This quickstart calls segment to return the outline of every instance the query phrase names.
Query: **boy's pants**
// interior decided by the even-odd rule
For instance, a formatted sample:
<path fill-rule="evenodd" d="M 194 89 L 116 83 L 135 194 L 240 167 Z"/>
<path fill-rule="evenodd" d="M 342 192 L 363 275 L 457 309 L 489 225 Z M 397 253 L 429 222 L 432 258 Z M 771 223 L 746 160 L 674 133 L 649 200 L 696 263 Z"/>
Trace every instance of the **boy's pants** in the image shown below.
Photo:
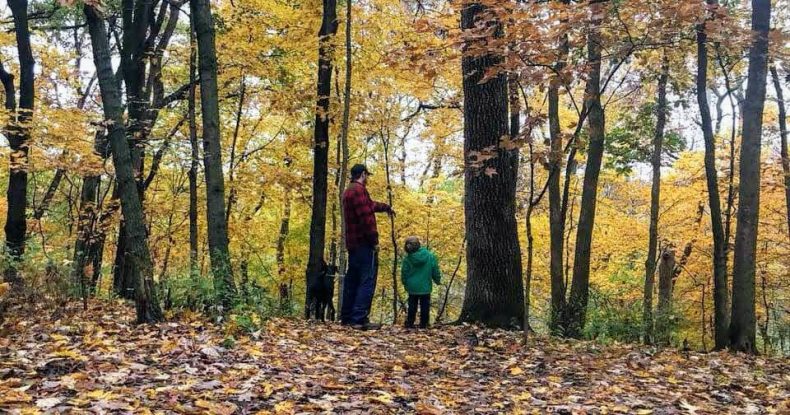
<path fill-rule="evenodd" d="M 365 324 L 369 322 L 369 314 L 375 292 L 377 276 L 377 262 L 374 247 L 362 246 L 349 252 L 349 261 L 343 289 L 343 303 L 341 311 L 341 322 L 345 324 Z"/>
<path fill-rule="evenodd" d="M 414 327 L 417 311 L 417 306 L 419 301 L 420 313 L 420 328 L 427 328 L 429 323 L 430 311 L 430 304 L 431 296 L 430 294 L 418 295 L 409 294 L 408 303 L 408 309 L 406 327 Z"/>

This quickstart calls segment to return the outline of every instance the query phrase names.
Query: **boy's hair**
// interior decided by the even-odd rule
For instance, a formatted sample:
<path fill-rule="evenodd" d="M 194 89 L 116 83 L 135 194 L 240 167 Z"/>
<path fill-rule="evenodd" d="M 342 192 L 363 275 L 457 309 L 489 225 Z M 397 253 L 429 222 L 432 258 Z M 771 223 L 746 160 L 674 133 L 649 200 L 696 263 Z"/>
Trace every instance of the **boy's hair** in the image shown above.
<path fill-rule="evenodd" d="M 410 254 L 416 252 L 420 249 L 421 245 L 419 238 L 415 236 L 410 236 L 405 239 L 405 241 L 404 248 L 406 252 Z"/>

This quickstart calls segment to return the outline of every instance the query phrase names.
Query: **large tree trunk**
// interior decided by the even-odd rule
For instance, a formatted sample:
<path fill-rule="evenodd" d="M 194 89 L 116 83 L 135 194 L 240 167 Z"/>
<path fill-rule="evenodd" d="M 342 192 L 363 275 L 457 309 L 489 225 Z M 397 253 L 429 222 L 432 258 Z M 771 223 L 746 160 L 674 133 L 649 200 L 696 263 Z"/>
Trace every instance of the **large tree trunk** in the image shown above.
<path fill-rule="evenodd" d="M 34 106 L 35 93 L 34 84 L 34 69 L 35 63 L 32 53 L 28 23 L 28 0 L 9 0 L 8 4 L 13 15 L 20 71 L 19 96 L 19 106 L 16 105 L 13 77 L 0 66 L 0 76 L 6 93 L 5 106 L 11 116 L 5 132 L 10 147 L 9 178 L 7 193 L 7 212 L 5 228 L 6 248 L 10 261 L 6 270 L 5 279 L 18 287 L 22 282 L 17 271 L 18 264 L 21 260 L 25 250 L 26 227 L 28 154 L 29 150 L 30 127 Z"/>
<path fill-rule="evenodd" d="M 464 100 L 464 153 L 466 158 L 464 211 L 467 240 L 467 283 L 460 321 L 483 324 L 489 326 L 515 328 L 522 327 L 524 314 L 524 297 L 520 249 L 517 231 L 515 194 L 518 169 L 518 151 L 501 147 L 500 138 L 509 134 L 507 78 L 503 73 L 481 83 L 486 71 L 503 60 L 496 52 L 480 56 L 464 56 L 462 61 Z M 486 7 L 477 3 L 465 3 L 461 13 L 461 27 L 465 30 L 473 29 L 479 19 L 488 19 Z M 502 29 L 499 22 L 493 21 L 484 24 L 489 27 L 496 26 L 497 35 L 501 35 Z M 494 157 L 487 160 L 481 156 L 492 147 Z M 467 49 L 474 40 L 468 40 Z"/>
<path fill-rule="evenodd" d="M 605 130 L 605 115 L 601 103 L 600 90 L 602 41 L 600 27 L 603 4 L 597 2 L 591 4 L 593 19 L 590 24 L 590 29 L 587 42 L 590 70 L 585 91 L 586 101 L 585 106 L 588 110 L 589 139 L 579 219 L 578 223 L 570 297 L 567 306 L 566 326 L 563 334 L 569 337 L 580 338 L 585 324 L 589 292 L 589 281 L 592 238 L 596 209 L 598 181 L 604 148 Z"/>
<path fill-rule="evenodd" d="M 644 340 L 645 344 L 651 344 L 653 339 L 653 327 L 652 304 L 657 251 L 658 245 L 658 225 L 660 201 L 661 166 L 661 157 L 667 114 L 667 100 L 666 96 L 669 66 L 666 53 L 662 59 L 661 71 L 658 82 L 658 97 L 656 107 L 656 127 L 653 140 L 652 169 L 651 205 L 650 214 L 649 239 L 647 257 L 645 264 L 645 277 L 643 311 Z"/>
<path fill-rule="evenodd" d="M 95 65 L 97 70 L 105 118 L 108 122 L 108 134 L 117 178 L 118 190 L 129 249 L 126 255 L 140 274 L 135 283 L 135 297 L 138 323 L 154 322 L 162 319 L 162 313 L 154 290 L 153 269 L 143 215 L 142 205 L 138 193 L 132 165 L 132 160 L 123 122 L 123 106 L 118 84 L 112 69 L 110 50 L 106 29 L 101 16 L 91 6 L 85 5 L 84 9 L 90 32 Z"/>
<path fill-rule="evenodd" d="M 328 175 L 329 129 L 330 120 L 329 113 L 329 106 L 331 91 L 332 63 L 333 59 L 332 40 L 337 31 L 338 25 L 336 7 L 336 0 L 324 0 L 322 25 L 318 34 L 319 44 L 319 52 L 317 90 L 317 102 L 315 120 L 314 139 L 313 187 L 309 255 L 306 276 L 308 289 L 318 284 L 310 284 L 311 279 L 317 278 L 322 268 L 325 246 Z M 307 293 L 306 298 L 311 298 L 311 293 Z"/>
<path fill-rule="evenodd" d="M 566 289 L 563 268 L 564 238 L 566 220 L 562 206 L 562 196 L 560 186 L 563 151 L 563 146 L 559 112 L 559 91 L 561 82 L 551 82 L 548 94 L 548 111 L 550 142 L 548 190 L 549 194 L 550 255 L 551 297 L 551 310 L 549 326 L 552 333 L 559 334 L 559 328 L 562 324 L 566 302 Z M 566 65 L 566 59 L 569 47 L 567 33 L 561 40 L 556 71 L 560 73 Z M 562 0 L 567 6 L 568 0 Z"/>
<path fill-rule="evenodd" d="M 222 151 L 220 129 L 220 118 L 218 100 L 217 73 L 217 56 L 215 46 L 213 20 L 209 0 L 190 0 L 198 46 L 198 57 L 200 76 L 201 104 L 203 131 L 204 165 L 206 184 L 208 240 L 212 271 L 216 289 L 224 306 L 229 307 L 236 294 L 236 290 L 231 263 L 227 225 L 225 218 L 225 202 L 224 179 L 222 167 Z"/>
<path fill-rule="evenodd" d="M 662 254 L 659 267 L 659 280 L 658 295 L 659 299 L 658 304 L 656 320 L 656 344 L 664 346 L 668 346 L 670 343 L 672 324 L 672 292 L 675 270 L 675 253 L 673 248 L 667 247 Z"/>
<path fill-rule="evenodd" d="M 752 0 L 752 30 L 756 35 L 750 48 L 748 78 L 744 112 L 742 141 L 739 174 L 740 179 L 739 194 L 740 205 L 738 210 L 733 269 L 733 290 L 732 313 L 730 329 L 730 348 L 737 351 L 756 353 L 755 334 L 755 278 L 756 248 L 760 201 L 760 182 L 761 174 L 760 165 L 762 122 L 766 90 L 768 47 L 768 35 L 770 23 L 771 7 L 771 0 Z"/>
<path fill-rule="evenodd" d="M 772 66 L 770 69 L 778 103 L 780 138 L 780 151 L 785 191 L 786 210 L 788 231 L 790 236 L 790 157 L 788 154 L 788 132 L 786 119 L 787 117 L 785 103 L 782 89 L 776 67 Z"/>
<path fill-rule="evenodd" d="M 715 138 L 713 133 L 712 120 L 707 98 L 707 74 L 708 64 L 706 24 L 697 25 L 697 68 L 696 91 L 705 145 L 705 155 L 704 159 L 713 239 L 713 274 L 714 285 L 713 289 L 714 305 L 714 332 L 715 348 L 719 350 L 727 346 L 728 340 L 728 331 L 729 321 L 727 312 L 729 299 L 727 279 L 726 248 L 725 235 L 722 220 L 721 205 L 718 184 L 718 174 L 716 169 Z M 717 0 L 708 0 L 708 5 L 717 5 Z"/>
<path fill-rule="evenodd" d="M 194 29 L 194 18 L 190 15 L 190 53 L 189 70 L 190 84 L 188 102 L 188 116 L 190 148 L 191 148 L 190 167 L 188 174 L 189 184 L 189 235 L 190 257 L 190 274 L 195 279 L 200 273 L 198 261 L 198 186 L 199 150 L 197 128 L 196 103 L 196 81 L 197 77 L 196 58 L 197 48 Z"/>

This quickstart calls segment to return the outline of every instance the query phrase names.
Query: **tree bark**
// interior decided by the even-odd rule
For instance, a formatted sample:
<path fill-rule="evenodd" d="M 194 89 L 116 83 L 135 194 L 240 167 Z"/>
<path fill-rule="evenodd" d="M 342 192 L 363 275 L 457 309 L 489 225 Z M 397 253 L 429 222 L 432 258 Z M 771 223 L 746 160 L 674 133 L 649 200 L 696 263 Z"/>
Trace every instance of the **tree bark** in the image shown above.
<path fill-rule="evenodd" d="M 659 267 L 659 278 L 658 297 L 659 297 L 656 320 L 656 344 L 664 346 L 668 346 L 670 342 L 672 323 L 672 298 L 673 278 L 675 267 L 675 252 L 671 247 L 667 247 L 662 254 Z"/>
<path fill-rule="evenodd" d="M 324 257 L 326 229 L 326 216 L 328 177 L 329 123 L 330 125 L 329 107 L 331 91 L 331 85 L 333 54 L 332 39 L 336 34 L 338 26 L 336 7 L 336 0 L 324 0 L 322 25 L 318 34 L 319 46 L 318 74 L 317 83 L 317 99 L 314 134 L 314 147 L 312 211 L 311 217 L 309 255 L 306 276 L 307 281 L 317 277 L 321 271 Z M 307 284 L 308 288 L 317 284 Z M 305 298 L 310 298 L 309 292 Z"/>
<path fill-rule="evenodd" d="M 788 143 L 787 115 L 783 93 L 777 70 L 774 65 L 770 69 L 778 103 L 780 138 L 780 151 L 785 191 L 786 212 L 787 218 L 788 234 L 790 237 L 790 157 L 788 154 Z"/>
<path fill-rule="evenodd" d="M 589 139 L 579 218 L 577 229 L 572 282 L 570 296 L 567 306 L 566 326 L 563 335 L 580 339 L 585 323 L 589 292 L 589 281 L 592 239 L 596 209 L 598 181 L 604 148 L 605 130 L 605 116 L 601 101 L 601 59 L 602 41 L 600 29 L 602 8 L 606 6 L 596 1 L 590 5 L 593 15 L 588 36 L 588 63 L 590 70 L 585 90 L 586 102 L 585 106 L 588 110 Z"/>
<path fill-rule="evenodd" d="M 196 102 L 196 91 L 197 87 L 196 83 L 197 75 L 196 59 L 197 49 L 194 27 L 194 18 L 190 15 L 190 34 L 189 39 L 190 45 L 189 72 L 190 84 L 188 100 L 189 137 L 191 150 L 190 167 L 188 174 L 189 186 L 189 235 L 190 257 L 190 273 L 193 279 L 200 275 L 200 270 L 198 262 L 198 253 L 199 249 L 198 244 L 199 233 L 198 226 L 198 185 L 199 151 L 197 127 Z"/>
<path fill-rule="evenodd" d="M 708 59 L 706 26 L 704 22 L 697 26 L 697 68 L 696 91 L 705 145 L 705 154 L 704 158 L 713 240 L 713 266 L 714 332 L 714 346 L 716 350 L 724 349 L 728 342 L 728 331 L 729 321 L 727 313 L 729 298 L 727 279 L 727 260 L 725 234 L 722 222 L 722 215 L 718 184 L 718 175 L 716 167 L 715 142 L 709 105 L 707 98 L 707 79 Z M 717 5 L 717 0 L 706 0 L 709 6 Z"/>
<path fill-rule="evenodd" d="M 651 205 L 650 214 L 649 239 L 647 257 L 645 264 L 645 277 L 643 311 L 644 344 L 652 344 L 653 338 L 653 325 L 652 304 L 654 285 L 654 280 L 658 242 L 658 226 L 660 202 L 661 168 L 661 157 L 667 114 L 667 88 L 669 65 L 665 51 L 664 53 L 658 83 L 658 97 L 656 107 L 656 125 L 653 140 L 652 170 Z"/>
<path fill-rule="evenodd" d="M 34 108 L 35 93 L 34 82 L 34 72 L 35 62 L 32 52 L 28 22 L 28 0 L 9 0 L 8 4 L 13 16 L 20 72 L 19 95 L 19 106 L 16 105 L 13 76 L 0 67 L 0 76 L 6 92 L 5 106 L 11 116 L 5 132 L 9 142 L 10 151 L 6 223 L 4 228 L 6 240 L 5 245 L 10 260 L 5 273 L 5 279 L 16 287 L 20 286 L 22 281 L 18 274 L 17 268 L 25 252 L 28 167 L 28 160 L 30 132 L 30 124 Z"/>
<path fill-rule="evenodd" d="M 224 306 L 229 309 L 236 294 L 236 290 L 231 262 L 227 224 L 225 217 L 225 200 L 224 179 L 222 167 L 222 152 L 217 80 L 217 58 L 212 14 L 209 0 L 190 0 L 198 47 L 198 62 L 200 77 L 201 103 L 203 132 L 204 167 L 206 184 L 208 240 L 210 258 L 215 287 Z"/>
<path fill-rule="evenodd" d="M 524 313 L 524 297 L 520 248 L 517 232 L 515 192 L 518 169 L 518 151 L 501 147 L 501 137 L 509 135 L 507 78 L 501 73 L 481 83 L 487 70 L 501 63 L 502 57 L 493 50 L 489 54 L 478 56 L 465 55 L 462 60 L 464 100 L 464 152 L 467 164 L 464 172 L 465 186 L 464 210 L 467 241 L 467 283 L 460 321 L 481 324 L 494 327 L 522 328 Z M 461 13 L 461 26 L 464 31 L 474 28 L 478 20 L 489 18 L 486 7 L 478 3 L 465 3 Z M 502 28 L 499 22 L 489 21 L 484 25 L 495 30 L 497 36 L 501 36 Z M 495 157 L 485 160 L 480 157 L 489 150 Z M 465 51 L 473 41 L 468 39 Z"/>
<path fill-rule="evenodd" d="M 756 353 L 755 322 L 755 271 L 760 199 L 760 184 L 761 174 L 760 165 L 762 122 L 766 91 L 768 48 L 768 34 L 770 26 L 771 4 L 770 0 L 752 0 L 752 32 L 756 34 L 749 51 L 749 65 L 746 98 L 744 104 L 743 130 L 739 174 L 740 179 L 739 194 L 740 205 L 738 210 L 733 269 L 733 295 L 730 331 L 730 349 L 737 351 Z"/>
<path fill-rule="evenodd" d="M 135 283 L 135 297 L 138 323 L 145 323 L 159 321 L 163 318 L 154 288 L 153 269 L 143 215 L 142 204 L 140 200 L 133 171 L 132 160 L 123 122 L 123 108 L 119 87 L 112 69 L 110 50 L 106 29 L 101 16 L 91 6 L 85 5 L 84 9 L 90 32 L 95 65 L 97 70 L 105 118 L 108 122 L 108 134 L 117 178 L 118 190 L 129 249 L 126 253 L 139 273 Z"/>

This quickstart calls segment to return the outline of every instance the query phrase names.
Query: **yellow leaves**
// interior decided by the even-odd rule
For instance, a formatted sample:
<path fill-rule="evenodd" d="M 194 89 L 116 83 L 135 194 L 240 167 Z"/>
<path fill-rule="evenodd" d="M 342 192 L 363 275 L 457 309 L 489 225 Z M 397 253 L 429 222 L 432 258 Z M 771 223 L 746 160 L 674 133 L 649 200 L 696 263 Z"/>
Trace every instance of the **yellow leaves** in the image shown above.
<path fill-rule="evenodd" d="M 389 393 L 382 391 L 376 391 L 378 395 L 371 397 L 368 398 L 370 401 L 388 405 L 392 404 L 394 401 L 393 402 L 394 397 Z"/>
<path fill-rule="evenodd" d="M 277 403 L 274 407 L 274 413 L 277 415 L 283 415 L 290 414 L 294 413 L 294 403 L 290 401 L 284 401 Z"/>
<path fill-rule="evenodd" d="M 11 404 L 28 403 L 32 401 L 32 398 L 27 394 L 26 390 L 26 386 L 25 388 L 21 388 L 13 389 L 6 391 L 0 396 L 0 404 Z"/>
<path fill-rule="evenodd" d="M 524 373 L 523 369 L 517 366 L 510 368 L 509 373 L 514 376 L 516 376 L 520 375 Z"/>
<path fill-rule="evenodd" d="M 10 284 L 7 282 L 3 282 L 5 283 L 0 283 L 0 299 L 1 299 L 8 293 L 10 289 Z"/>

